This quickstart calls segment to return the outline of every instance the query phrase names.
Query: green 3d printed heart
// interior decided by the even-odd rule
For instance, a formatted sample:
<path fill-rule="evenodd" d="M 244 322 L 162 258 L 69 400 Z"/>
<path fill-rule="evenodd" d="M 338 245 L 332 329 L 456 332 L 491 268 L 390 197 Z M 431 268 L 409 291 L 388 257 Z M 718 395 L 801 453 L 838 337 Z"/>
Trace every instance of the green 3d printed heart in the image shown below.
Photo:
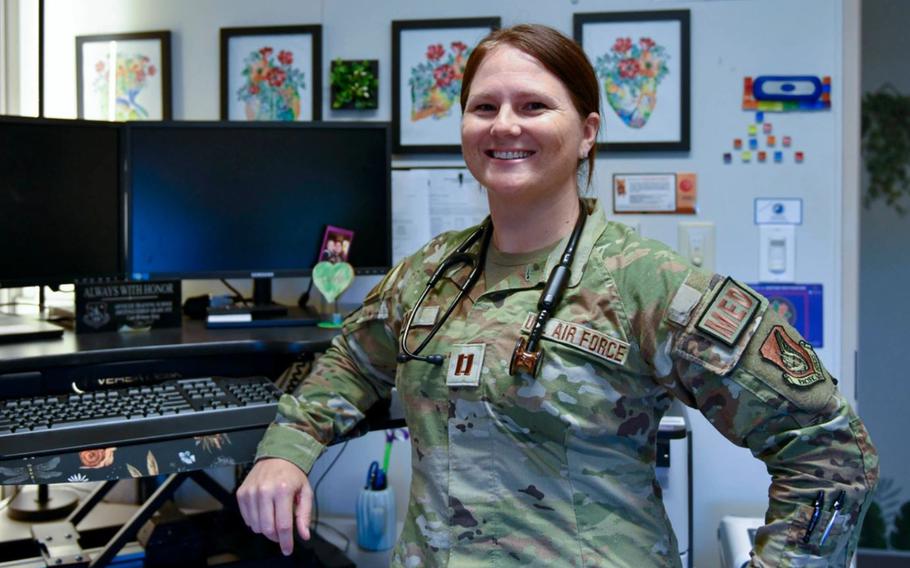
<path fill-rule="evenodd" d="M 343 262 L 333 263 L 325 261 L 316 264 L 312 273 L 313 283 L 322 294 L 328 302 L 333 302 L 352 284 L 354 277 L 354 270 L 350 264 Z"/>

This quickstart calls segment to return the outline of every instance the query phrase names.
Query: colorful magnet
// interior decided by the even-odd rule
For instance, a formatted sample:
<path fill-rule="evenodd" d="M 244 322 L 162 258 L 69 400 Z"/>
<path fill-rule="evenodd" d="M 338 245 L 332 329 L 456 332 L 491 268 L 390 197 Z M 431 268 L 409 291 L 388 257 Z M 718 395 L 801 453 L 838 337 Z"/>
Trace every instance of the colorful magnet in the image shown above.
<path fill-rule="evenodd" d="M 738 150 L 742 149 L 743 144 L 742 143 L 742 139 L 734 139 L 734 144 L 733 142 L 734 149 Z"/>
<path fill-rule="evenodd" d="M 729 164 L 732 163 L 732 153 L 727 152 L 723 154 L 723 160 L 725 164 Z"/>
<path fill-rule="evenodd" d="M 769 147 L 774 147 L 776 144 L 776 137 L 773 135 L 768 135 L 766 141 L 766 145 Z"/>
<path fill-rule="evenodd" d="M 748 135 L 751 137 L 756 136 L 757 132 L 757 126 L 754 124 L 750 124 L 748 127 Z"/>
<path fill-rule="evenodd" d="M 775 151 L 774 154 L 774 162 L 777 163 L 782 163 L 783 161 L 783 152 L 781 151 Z"/>
<path fill-rule="evenodd" d="M 772 124 L 770 123 L 764 123 L 763 126 L 763 133 L 766 134 L 770 134 L 772 131 Z"/>
<path fill-rule="evenodd" d="M 796 151 L 795 154 L 795 159 L 796 163 L 803 163 L 804 159 L 804 153 L 801 151 Z"/>
<path fill-rule="evenodd" d="M 761 162 L 765 162 L 767 157 L 767 152 L 765 151 L 759 151 L 758 154 L 758 161 Z"/>
<path fill-rule="evenodd" d="M 749 149 L 754 151 L 758 149 L 758 140 L 755 138 L 750 138 L 749 143 Z"/>
<path fill-rule="evenodd" d="M 752 153 L 749 151 L 743 151 L 741 154 L 742 161 L 745 162 L 750 162 L 751 160 Z"/>
<path fill-rule="evenodd" d="M 760 111 L 757 111 L 755 115 L 755 121 L 756 123 L 760 123 L 764 122 L 764 112 Z"/>
<path fill-rule="evenodd" d="M 831 106 L 831 78 L 827 76 L 822 77 L 812 76 L 768 75 L 770 76 L 744 77 L 743 110 L 748 110 L 780 112 L 823 110 L 829 110 Z"/>
<path fill-rule="evenodd" d="M 783 147 L 790 147 L 792 142 L 792 140 L 790 136 L 784 136 L 782 141 Z"/>

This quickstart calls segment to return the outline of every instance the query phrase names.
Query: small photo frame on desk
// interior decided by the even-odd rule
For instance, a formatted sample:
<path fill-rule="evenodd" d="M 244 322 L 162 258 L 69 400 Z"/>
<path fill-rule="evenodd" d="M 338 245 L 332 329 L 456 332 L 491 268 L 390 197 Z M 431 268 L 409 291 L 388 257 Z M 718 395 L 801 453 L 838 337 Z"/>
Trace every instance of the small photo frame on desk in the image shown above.
<path fill-rule="evenodd" d="M 169 30 L 134 33 L 76 36 L 77 99 L 78 118 L 92 120 L 121 121 L 146 120 L 171 120 L 171 55 Z"/>
<path fill-rule="evenodd" d="M 322 63 L 322 28 L 319 24 L 286 26 L 226 28 L 220 30 L 221 83 L 220 92 L 221 120 L 260 121 L 321 121 Z"/>
<path fill-rule="evenodd" d="M 321 262 L 326 261 L 334 263 L 341 262 L 347 262 L 350 254 L 350 247 L 354 237 L 354 232 L 350 230 L 329 225 L 326 228 L 320 249 L 318 261 Z"/>
<path fill-rule="evenodd" d="M 492 31 L 500 27 L 500 17 L 399 21 L 392 21 L 392 43 L 393 153 L 460 153 L 460 108 L 461 78 L 468 59 L 475 46 Z"/>
<path fill-rule="evenodd" d="M 589 13 L 573 14 L 574 38 L 581 46 L 594 66 L 602 94 L 602 123 L 598 139 L 598 149 L 605 151 L 690 151 L 690 12 L 686 10 L 660 11 Z"/>

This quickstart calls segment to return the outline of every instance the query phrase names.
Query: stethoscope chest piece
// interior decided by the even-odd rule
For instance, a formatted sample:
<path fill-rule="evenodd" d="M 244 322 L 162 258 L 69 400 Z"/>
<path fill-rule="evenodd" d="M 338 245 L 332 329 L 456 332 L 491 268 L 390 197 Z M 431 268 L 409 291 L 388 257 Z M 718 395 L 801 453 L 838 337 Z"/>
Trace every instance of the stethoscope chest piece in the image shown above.
<path fill-rule="evenodd" d="M 527 351 L 527 339 L 522 337 L 517 342 L 510 361 L 509 370 L 509 375 L 514 376 L 519 372 L 524 372 L 536 377 L 540 367 L 543 357 L 543 350 Z"/>

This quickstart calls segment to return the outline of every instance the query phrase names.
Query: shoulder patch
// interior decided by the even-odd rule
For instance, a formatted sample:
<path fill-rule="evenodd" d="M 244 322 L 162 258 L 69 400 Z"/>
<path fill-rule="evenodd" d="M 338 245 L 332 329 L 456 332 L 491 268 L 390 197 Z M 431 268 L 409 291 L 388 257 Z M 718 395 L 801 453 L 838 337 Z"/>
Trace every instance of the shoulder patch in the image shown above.
<path fill-rule="evenodd" d="M 825 379 L 825 372 L 810 344 L 802 340 L 797 342 L 788 335 L 782 326 L 776 324 L 771 330 L 761 346 L 760 353 L 762 358 L 780 368 L 783 372 L 783 377 L 789 384 L 799 387 L 808 387 Z"/>
<path fill-rule="evenodd" d="M 747 288 L 731 279 L 715 275 L 697 306 L 692 308 L 675 339 L 671 355 L 696 363 L 717 374 L 726 375 L 736 366 L 762 321 L 768 302 Z"/>
<path fill-rule="evenodd" d="M 723 343 L 729 347 L 735 346 L 742 335 L 749 327 L 761 304 L 761 299 L 750 291 L 736 283 L 732 278 L 727 277 L 712 299 L 696 324 L 696 330 Z"/>

